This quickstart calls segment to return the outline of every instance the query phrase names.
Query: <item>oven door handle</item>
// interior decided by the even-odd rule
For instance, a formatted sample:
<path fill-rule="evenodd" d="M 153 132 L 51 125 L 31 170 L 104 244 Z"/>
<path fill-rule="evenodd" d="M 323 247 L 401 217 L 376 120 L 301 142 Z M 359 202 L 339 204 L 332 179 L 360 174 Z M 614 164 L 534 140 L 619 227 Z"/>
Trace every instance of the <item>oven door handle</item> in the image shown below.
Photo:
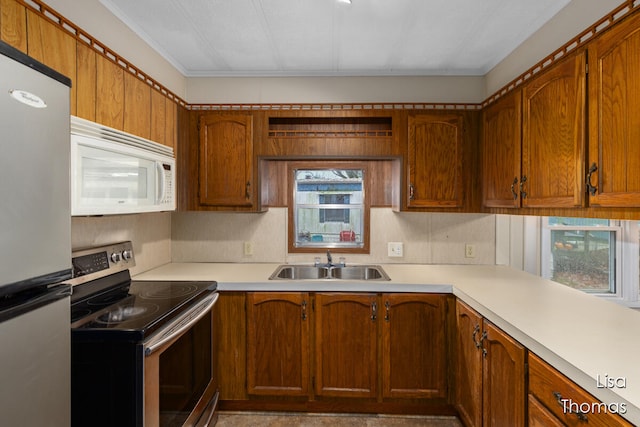
<path fill-rule="evenodd" d="M 217 292 L 207 297 L 197 304 L 186 314 L 178 318 L 156 334 L 145 344 L 144 349 L 145 356 L 149 356 L 168 342 L 178 337 L 184 332 L 190 328 L 207 314 L 212 308 L 218 300 L 219 295 Z"/>

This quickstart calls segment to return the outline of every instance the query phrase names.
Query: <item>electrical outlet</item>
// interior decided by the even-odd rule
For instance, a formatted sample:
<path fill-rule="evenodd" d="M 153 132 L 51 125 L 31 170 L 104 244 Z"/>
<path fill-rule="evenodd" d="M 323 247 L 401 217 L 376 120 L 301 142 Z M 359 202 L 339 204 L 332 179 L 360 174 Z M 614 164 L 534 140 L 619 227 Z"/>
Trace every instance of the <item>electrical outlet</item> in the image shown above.
<path fill-rule="evenodd" d="M 244 244 L 244 255 L 249 256 L 253 255 L 254 251 L 254 246 L 253 242 L 249 241 L 245 241 Z"/>
<path fill-rule="evenodd" d="M 468 258 L 475 258 L 476 256 L 476 250 L 475 245 L 471 244 L 466 244 L 465 247 L 465 257 Z"/>
<path fill-rule="evenodd" d="M 403 243 L 401 242 L 388 242 L 388 256 L 391 257 L 403 257 Z"/>

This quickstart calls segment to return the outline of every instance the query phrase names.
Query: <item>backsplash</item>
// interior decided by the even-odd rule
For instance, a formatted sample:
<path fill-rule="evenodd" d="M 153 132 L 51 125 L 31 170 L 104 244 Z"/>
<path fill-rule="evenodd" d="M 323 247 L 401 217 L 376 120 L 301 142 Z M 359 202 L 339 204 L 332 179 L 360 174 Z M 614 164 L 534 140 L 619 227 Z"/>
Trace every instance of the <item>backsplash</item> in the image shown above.
<path fill-rule="evenodd" d="M 371 208 L 371 254 L 347 254 L 347 262 L 366 263 L 484 264 L 495 264 L 496 215 L 476 214 L 427 213 L 397 213 L 388 208 Z M 173 262 L 241 262 L 306 263 L 313 262 L 314 254 L 287 254 L 287 208 L 270 208 L 267 212 L 259 214 L 216 212 L 176 212 L 172 214 L 171 233 L 171 258 Z M 387 257 L 387 242 L 404 242 L 404 256 L 400 258 Z M 476 258 L 465 258 L 465 244 L 475 244 Z M 253 242 L 253 255 L 244 255 L 244 242 Z"/>
<path fill-rule="evenodd" d="M 164 212 L 162 213 L 152 213 L 125 215 L 117 215 L 97 217 L 72 217 L 72 248 L 76 249 L 113 243 L 128 240 L 132 241 L 135 255 L 136 265 L 131 271 L 132 275 L 143 272 L 167 263 L 171 261 L 171 213 Z"/>

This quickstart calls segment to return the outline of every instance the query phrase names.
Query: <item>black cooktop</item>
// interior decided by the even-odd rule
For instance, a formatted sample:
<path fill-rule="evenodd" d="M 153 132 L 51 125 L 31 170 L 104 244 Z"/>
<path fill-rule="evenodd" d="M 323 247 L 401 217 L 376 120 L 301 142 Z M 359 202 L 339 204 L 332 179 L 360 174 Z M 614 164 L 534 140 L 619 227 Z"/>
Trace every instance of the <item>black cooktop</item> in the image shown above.
<path fill-rule="evenodd" d="M 98 280 L 75 286 L 71 307 L 71 326 L 73 335 L 105 339 L 112 337 L 122 339 L 143 340 L 168 321 L 177 316 L 209 294 L 216 291 L 216 282 L 162 281 L 131 281 L 127 270 Z"/>

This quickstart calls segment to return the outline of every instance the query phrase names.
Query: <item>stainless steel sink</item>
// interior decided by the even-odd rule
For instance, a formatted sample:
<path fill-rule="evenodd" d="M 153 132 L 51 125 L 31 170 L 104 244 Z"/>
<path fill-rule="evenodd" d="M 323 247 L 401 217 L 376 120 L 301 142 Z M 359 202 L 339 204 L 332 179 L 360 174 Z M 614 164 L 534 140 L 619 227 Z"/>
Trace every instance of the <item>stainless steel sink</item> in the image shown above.
<path fill-rule="evenodd" d="M 314 280 L 327 278 L 329 273 L 329 269 L 321 267 L 300 265 L 281 265 L 276 270 L 268 279 L 273 280 L 283 279 L 290 280 Z"/>
<path fill-rule="evenodd" d="M 343 280 L 356 280 L 358 281 L 363 280 L 367 281 L 374 280 L 390 280 L 384 271 L 380 266 L 364 265 L 355 265 L 351 266 L 347 266 L 339 268 L 333 268 L 331 271 L 333 278 Z"/>
<path fill-rule="evenodd" d="M 279 266 L 269 278 L 271 280 L 331 280 L 372 281 L 386 281 L 391 280 L 380 266 L 374 265 L 363 265 L 331 266 L 289 265 L 285 264 Z"/>

